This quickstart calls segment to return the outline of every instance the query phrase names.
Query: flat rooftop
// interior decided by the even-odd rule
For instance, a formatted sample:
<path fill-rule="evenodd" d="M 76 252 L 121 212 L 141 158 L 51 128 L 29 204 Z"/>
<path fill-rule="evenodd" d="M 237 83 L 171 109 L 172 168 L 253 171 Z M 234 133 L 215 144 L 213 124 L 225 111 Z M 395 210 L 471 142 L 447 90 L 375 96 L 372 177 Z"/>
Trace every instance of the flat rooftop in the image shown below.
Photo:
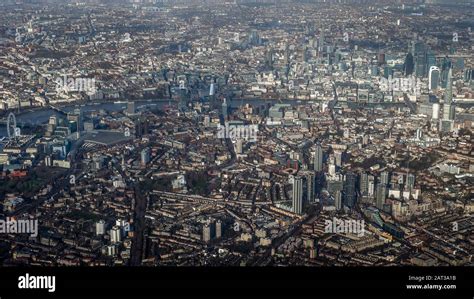
<path fill-rule="evenodd" d="M 123 132 L 119 131 L 97 130 L 94 131 L 83 133 L 82 138 L 85 142 L 89 143 L 93 143 L 106 146 L 111 146 L 123 142 L 128 141 L 133 139 L 133 137 L 126 137 Z"/>

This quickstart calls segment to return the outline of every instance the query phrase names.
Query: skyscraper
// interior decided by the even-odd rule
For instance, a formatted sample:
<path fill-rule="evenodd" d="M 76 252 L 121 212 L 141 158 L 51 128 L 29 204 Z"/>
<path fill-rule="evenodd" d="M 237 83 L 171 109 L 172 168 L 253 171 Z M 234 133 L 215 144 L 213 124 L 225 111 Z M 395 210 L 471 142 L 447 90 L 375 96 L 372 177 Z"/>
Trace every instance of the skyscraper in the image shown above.
<path fill-rule="evenodd" d="M 316 146 L 314 160 L 314 171 L 318 171 L 319 172 L 323 170 L 323 152 L 322 148 L 320 144 L 317 144 Z"/>
<path fill-rule="evenodd" d="M 386 193 L 387 188 L 383 185 L 380 182 L 377 186 L 376 191 L 376 207 L 381 210 L 382 210 L 385 203 Z"/>
<path fill-rule="evenodd" d="M 222 112 L 224 120 L 226 120 L 228 116 L 228 106 L 225 98 L 223 99 L 222 108 Z"/>
<path fill-rule="evenodd" d="M 336 173 L 336 166 L 332 163 L 331 162 L 328 166 L 328 172 L 330 176 L 334 176 Z"/>
<path fill-rule="evenodd" d="M 425 53 L 421 52 L 422 53 L 418 53 L 416 57 L 415 69 L 415 73 L 417 77 L 424 77 L 426 72 L 427 67 L 426 62 L 426 57 Z"/>
<path fill-rule="evenodd" d="M 383 171 L 381 174 L 380 180 L 379 184 L 383 185 L 385 188 L 388 184 L 390 179 L 390 173 L 386 171 Z"/>
<path fill-rule="evenodd" d="M 104 220 L 100 220 L 100 221 L 96 223 L 96 235 L 104 235 L 105 233 L 105 222 Z"/>
<path fill-rule="evenodd" d="M 331 195 L 335 197 L 336 192 L 344 190 L 343 189 L 343 181 L 342 176 L 338 175 L 334 177 L 330 177 L 327 182 L 327 190 Z"/>
<path fill-rule="evenodd" d="M 284 65 L 287 66 L 289 62 L 289 45 L 287 44 L 285 44 L 284 60 Z"/>
<path fill-rule="evenodd" d="M 430 70 L 432 66 L 436 66 L 436 57 L 434 53 L 430 50 L 426 53 L 426 55 L 427 69 Z"/>
<path fill-rule="evenodd" d="M 455 114 L 455 106 L 450 103 L 444 103 L 443 108 L 443 120 L 447 120 L 451 121 L 454 120 Z"/>
<path fill-rule="evenodd" d="M 208 242 L 212 239 L 211 225 L 208 223 L 206 223 L 203 227 L 203 241 L 207 243 Z"/>
<path fill-rule="evenodd" d="M 443 88 L 447 88 L 449 69 L 450 71 L 451 67 L 452 64 L 449 58 L 445 57 L 446 58 L 443 58 L 441 66 L 441 87 Z"/>
<path fill-rule="evenodd" d="M 213 83 L 211 83 L 210 86 L 209 96 L 214 96 L 215 92 L 215 84 Z"/>
<path fill-rule="evenodd" d="M 447 103 L 451 103 L 452 101 L 453 96 L 452 81 L 452 69 L 451 67 L 448 71 L 447 77 L 446 94 L 445 92 L 444 102 Z"/>
<path fill-rule="evenodd" d="M 465 82 L 468 82 L 472 80 L 473 77 L 474 79 L 474 69 L 466 69 L 464 72 L 463 78 Z"/>
<path fill-rule="evenodd" d="M 257 30 L 252 30 L 250 34 L 249 35 L 248 42 L 250 45 L 254 45 L 256 46 L 261 44 L 261 39 Z"/>
<path fill-rule="evenodd" d="M 352 172 L 348 172 L 345 177 L 344 186 L 344 204 L 350 208 L 354 208 L 356 201 L 356 184 L 357 176 Z"/>
<path fill-rule="evenodd" d="M 179 95 L 178 110 L 182 110 L 186 109 L 187 101 L 187 90 L 183 88 L 180 88 L 179 91 Z"/>
<path fill-rule="evenodd" d="M 439 82 L 440 78 L 440 69 L 436 66 L 431 66 L 430 70 L 429 71 L 429 89 L 432 90 L 436 90 L 438 87 Z"/>
<path fill-rule="evenodd" d="M 220 220 L 219 219 L 216 223 L 216 238 L 221 238 L 222 234 L 222 221 Z"/>
<path fill-rule="evenodd" d="M 325 42 L 324 32 L 321 31 L 320 35 L 318 39 L 318 53 L 322 52 L 324 48 Z"/>
<path fill-rule="evenodd" d="M 293 212 L 300 215 L 302 214 L 303 208 L 304 193 L 303 186 L 303 178 L 298 176 L 290 178 L 290 181 L 292 181 L 292 202 Z"/>
<path fill-rule="evenodd" d="M 273 49 L 271 48 L 268 50 L 267 51 L 265 57 L 265 64 L 267 68 L 272 69 L 273 69 Z"/>
<path fill-rule="evenodd" d="M 385 203 L 386 196 L 387 192 L 387 187 L 390 181 L 390 173 L 387 171 L 383 171 L 380 176 L 380 179 L 377 185 L 376 190 L 376 207 L 381 210 L 382 210 Z"/>
<path fill-rule="evenodd" d="M 306 198 L 308 202 L 312 202 L 315 198 L 315 175 L 312 173 L 308 173 L 305 178 L 307 187 L 307 196 Z"/>
<path fill-rule="evenodd" d="M 417 42 L 415 43 L 414 44 L 413 50 L 413 54 L 415 65 L 414 63 L 415 68 L 414 70 L 417 77 L 424 77 L 428 71 L 427 66 L 427 49 L 426 45 L 422 42 Z"/>
<path fill-rule="evenodd" d="M 362 172 L 360 178 L 359 188 L 360 190 L 361 195 L 364 196 L 368 195 L 368 173 L 364 172 Z"/>
<path fill-rule="evenodd" d="M 342 206 L 342 196 L 340 191 L 336 191 L 334 195 L 335 205 L 336 210 L 341 210 Z"/>
<path fill-rule="evenodd" d="M 339 151 L 334 151 L 335 162 L 336 166 L 341 167 L 342 165 L 342 160 L 343 152 Z"/>
<path fill-rule="evenodd" d="M 405 59 L 404 66 L 404 67 L 405 76 L 408 76 L 412 74 L 414 69 L 414 59 L 412 53 L 408 53 Z"/>
<path fill-rule="evenodd" d="M 373 175 L 369 175 L 368 178 L 368 183 L 367 196 L 372 199 L 374 199 L 373 198 L 375 194 L 375 177 Z"/>
<path fill-rule="evenodd" d="M 215 238 L 217 235 L 216 224 L 213 220 L 209 219 L 207 223 L 204 224 L 203 229 L 203 235 L 202 237 L 203 241 L 207 243 L 208 242 Z"/>
<path fill-rule="evenodd" d="M 452 102 L 453 96 L 453 86 L 452 77 L 452 68 L 450 68 L 448 72 L 447 81 L 446 91 L 444 99 L 443 112 L 443 120 L 454 120 L 455 118 L 455 107 Z"/>
<path fill-rule="evenodd" d="M 415 175 L 413 174 L 409 174 L 407 175 L 406 184 L 407 188 L 410 193 L 414 188 L 415 180 Z"/>
<path fill-rule="evenodd" d="M 209 105 L 211 109 L 214 109 L 216 105 L 216 98 L 215 91 L 216 87 L 214 82 L 210 84 L 209 97 Z"/>
<path fill-rule="evenodd" d="M 117 243 L 121 242 L 121 232 L 120 227 L 116 226 L 114 226 L 110 231 L 110 239 L 112 243 Z"/>

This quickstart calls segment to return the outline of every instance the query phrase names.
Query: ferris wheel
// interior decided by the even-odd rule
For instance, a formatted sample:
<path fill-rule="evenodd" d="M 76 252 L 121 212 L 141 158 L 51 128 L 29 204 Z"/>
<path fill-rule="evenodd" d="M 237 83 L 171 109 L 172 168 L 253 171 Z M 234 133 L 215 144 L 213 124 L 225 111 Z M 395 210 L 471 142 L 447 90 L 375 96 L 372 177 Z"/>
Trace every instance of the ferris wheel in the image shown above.
<path fill-rule="evenodd" d="M 17 136 L 19 136 L 19 134 L 17 126 L 16 118 L 14 114 L 12 113 L 11 112 L 8 116 L 7 121 L 7 131 L 9 139 L 16 139 Z"/>

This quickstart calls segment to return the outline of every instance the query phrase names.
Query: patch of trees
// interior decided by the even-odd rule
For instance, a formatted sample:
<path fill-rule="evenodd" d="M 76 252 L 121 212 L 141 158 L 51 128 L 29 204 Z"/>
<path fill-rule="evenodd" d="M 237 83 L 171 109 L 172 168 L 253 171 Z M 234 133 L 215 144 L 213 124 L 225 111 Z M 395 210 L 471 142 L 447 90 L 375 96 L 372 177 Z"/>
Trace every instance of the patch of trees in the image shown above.
<path fill-rule="evenodd" d="M 188 190 L 190 190 L 192 194 L 197 194 L 202 196 L 206 196 L 210 194 L 210 190 L 211 191 L 209 178 L 206 172 L 201 171 L 199 172 L 191 172 L 186 174 L 186 181 L 188 186 Z"/>

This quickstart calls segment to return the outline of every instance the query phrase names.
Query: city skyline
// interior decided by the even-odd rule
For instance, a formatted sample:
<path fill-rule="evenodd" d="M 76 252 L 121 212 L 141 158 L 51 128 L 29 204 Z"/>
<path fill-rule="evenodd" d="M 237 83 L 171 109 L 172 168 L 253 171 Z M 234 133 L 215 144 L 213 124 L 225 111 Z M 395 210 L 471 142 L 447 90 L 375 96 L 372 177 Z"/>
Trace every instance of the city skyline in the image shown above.
<path fill-rule="evenodd" d="M 468 1 L 246 1 L 37 1 L 2 1 L 0 28 L 0 266 L 334 266 L 472 266 L 474 194 L 473 134 L 474 110 L 473 4 Z"/>

